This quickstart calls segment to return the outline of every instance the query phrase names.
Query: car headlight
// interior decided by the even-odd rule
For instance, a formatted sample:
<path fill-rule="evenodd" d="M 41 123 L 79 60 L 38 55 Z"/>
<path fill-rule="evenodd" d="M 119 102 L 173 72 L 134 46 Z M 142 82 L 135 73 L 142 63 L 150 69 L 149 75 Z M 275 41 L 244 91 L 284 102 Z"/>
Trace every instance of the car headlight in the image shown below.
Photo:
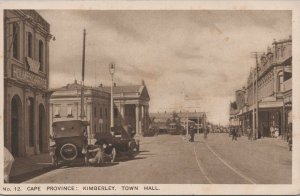
<path fill-rule="evenodd" d="M 107 146 L 107 144 L 103 144 L 103 145 L 104 150 Z"/>

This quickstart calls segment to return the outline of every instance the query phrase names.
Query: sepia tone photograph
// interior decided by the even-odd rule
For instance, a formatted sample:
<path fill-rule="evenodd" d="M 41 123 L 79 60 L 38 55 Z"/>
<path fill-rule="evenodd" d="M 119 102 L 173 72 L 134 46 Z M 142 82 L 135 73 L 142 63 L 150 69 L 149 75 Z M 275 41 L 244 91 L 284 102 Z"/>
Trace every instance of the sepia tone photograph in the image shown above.
<path fill-rule="evenodd" d="M 45 191 L 119 191 L 123 193 L 127 191 L 160 191 L 160 185 L 176 185 L 234 184 L 239 185 L 261 184 L 268 185 L 292 185 L 293 161 L 293 61 L 293 33 L 292 28 L 293 10 L 225 10 L 185 9 L 181 10 L 83 9 L 44 9 L 3 9 L 3 127 L 3 185 L 46 185 Z M 36 186 L 29 190 L 36 191 L 42 187 Z"/>

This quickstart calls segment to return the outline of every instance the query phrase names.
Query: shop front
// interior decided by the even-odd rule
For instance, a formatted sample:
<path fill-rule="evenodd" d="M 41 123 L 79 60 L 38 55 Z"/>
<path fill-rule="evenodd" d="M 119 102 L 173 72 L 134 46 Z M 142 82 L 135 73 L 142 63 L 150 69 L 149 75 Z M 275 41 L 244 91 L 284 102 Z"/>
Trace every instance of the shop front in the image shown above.
<path fill-rule="evenodd" d="M 283 102 L 281 101 L 264 101 L 259 103 L 258 124 L 258 138 L 269 137 L 275 137 L 273 138 L 280 136 L 282 133 L 283 126 L 282 120 Z"/>

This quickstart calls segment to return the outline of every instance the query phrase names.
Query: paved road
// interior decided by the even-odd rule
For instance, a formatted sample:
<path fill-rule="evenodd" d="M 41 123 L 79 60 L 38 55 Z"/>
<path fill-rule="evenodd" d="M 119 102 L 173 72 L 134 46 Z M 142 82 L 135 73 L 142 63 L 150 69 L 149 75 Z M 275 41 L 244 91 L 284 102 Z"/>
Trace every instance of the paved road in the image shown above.
<path fill-rule="evenodd" d="M 197 135 L 194 143 L 189 142 L 180 136 L 160 135 L 156 137 L 148 137 L 143 139 L 141 146 L 141 152 L 132 160 L 123 159 L 114 165 L 108 164 L 101 167 L 73 167 L 57 169 L 27 181 L 24 183 L 97 183 L 101 184 L 110 183 L 142 183 L 149 184 L 153 183 L 176 184 L 206 184 L 210 183 L 217 184 L 249 184 L 253 183 L 258 184 L 273 183 L 291 183 L 291 177 L 292 153 L 288 151 L 286 146 L 283 141 L 271 138 L 254 141 L 250 141 L 245 138 L 239 138 L 238 141 L 231 141 L 227 134 L 210 134 L 208 139 L 204 140 L 202 135 Z"/>

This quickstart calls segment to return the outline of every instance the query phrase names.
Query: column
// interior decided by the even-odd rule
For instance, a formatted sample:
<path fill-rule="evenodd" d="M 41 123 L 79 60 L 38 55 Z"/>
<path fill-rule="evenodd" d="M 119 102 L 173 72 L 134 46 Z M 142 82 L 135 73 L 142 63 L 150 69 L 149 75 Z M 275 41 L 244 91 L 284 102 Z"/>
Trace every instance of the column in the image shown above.
<path fill-rule="evenodd" d="M 139 112 L 140 109 L 138 104 L 135 105 L 136 108 L 135 109 L 136 123 L 136 134 L 139 135 L 140 135 L 139 124 L 139 119 L 140 121 L 139 116 L 140 110 Z"/>
<path fill-rule="evenodd" d="M 40 124 L 39 119 L 39 102 L 37 98 L 38 98 L 39 94 L 35 93 L 34 94 L 34 154 L 40 154 L 39 147 L 39 122 Z"/>
<path fill-rule="evenodd" d="M 141 107 L 141 130 L 140 131 L 144 133 L 145 131 L 145 107 L 143 104 Z"/>
<path fill-rule="evenodd" d="M 145 106 L 145 130 L 148 131 L 149 131 L 149 106 L 147 106 L 149 105 Z"/>

